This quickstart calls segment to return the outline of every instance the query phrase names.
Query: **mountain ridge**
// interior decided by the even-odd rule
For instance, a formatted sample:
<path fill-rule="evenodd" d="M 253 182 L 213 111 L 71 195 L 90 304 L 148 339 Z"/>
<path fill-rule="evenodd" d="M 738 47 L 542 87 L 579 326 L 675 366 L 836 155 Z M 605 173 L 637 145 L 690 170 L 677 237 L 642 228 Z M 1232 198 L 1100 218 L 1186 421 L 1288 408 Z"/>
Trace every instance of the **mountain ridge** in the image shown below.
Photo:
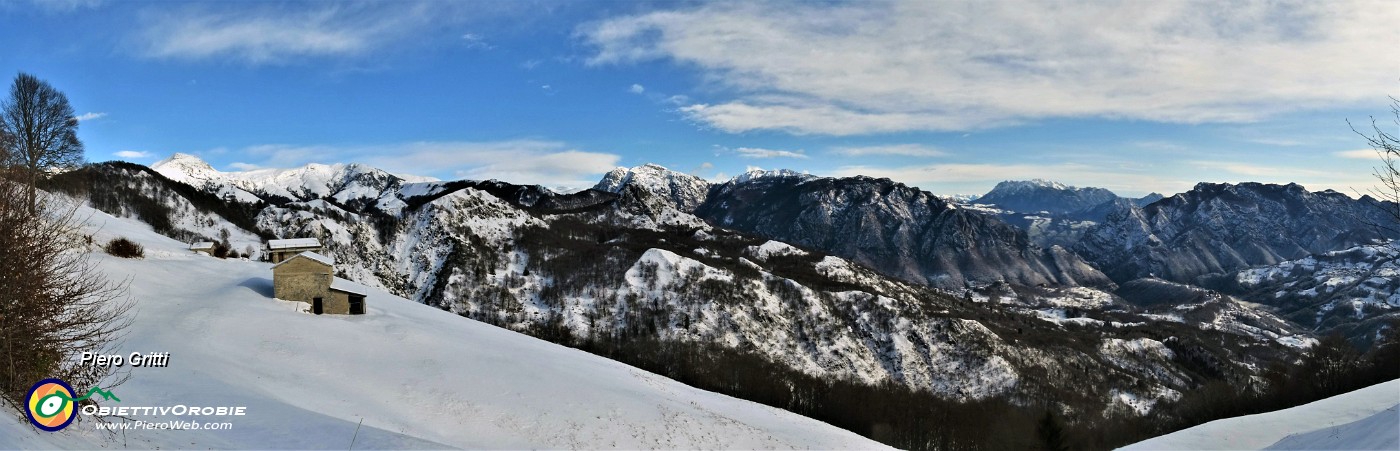
<path fill-rule="evenodd" d="M 1139 394 L 1134 399 L 1170 398 L 1193 382 L 1186 369 L 1144 374 L 1145 365 L 1115 365 L 1126 351 L 1118 345 L 1074 351 L 1075 368 L 1036 355 L 1069 353 L 1056 337 L 1042 344 L 1012 346 L 1021 334 L 1075 337 L 1097 343 L 1100 332 L 1130 343 L 1147 327 L 1170 331 L 1188 341 L 1258 329 L 1205 327 L 1159 320 L 1122 310 L 1129 307 L 1098 290 L 1060 292 L 1052 288 L 1026 290 L 1002 283 L 949 292 L 891 279 L 859 264 L 815 250 L 781 251 L 783 244 L 709 225 L 664 203 L 649 203 L 650 192 L 632 184 L 589 209 L 560 211 L 539 208 L 502 182 L 463 182 L 403 183 L 392 197 L 410 205 L 395 211 L 335 205 L 322 199 L 263 205 L 256 215 L 258 229 L 275 236 L 318 237 L 337 262 L 337 275 L 490 324 L 570 343 L 603 337 L 660 339 L 697 346 L 749 349 L 766 359 L 804 373 L 869 383 L 889 381 L 951 399 L 980 399 L 991 396 L 1026 397 L 1038 389 L 1075 391 L 1076 402 L 1107 408 L 1121 403 L 1102 396 L 1106 388 Z M 1220 363 L 1297 352 L 1277 338 L 1297 332 L 1269 327 L 1275 336 L 1245 334 L 1233 339 L 1261 343 L 1270 353 L 1248 356 L 1235 348 L 1217 349 Z M 739 185 L 789 184 L 823 186 L 834 180 L 762 176 Z M 111 186 L 147 181 L 116 170 L 90 177 Z M 1078 375 L 1071 379 L 1042 380 L 1023 376 L 1047 371 Z M 660 205 L 676 215 L 671 222 L 651 211 L 631 212 L 647 205 Z M 989 221 L 983 214 L 943 205 L 967 221 Z M 1177 366 L 1161 354 L 1132 355 L 1130 359 Z M 912 195 L 938 202 L 928 193 L 890 187 L 895 196 Z M 1097 317 L 1070 317 L 1055 311 L 1069 306 Z M 1224 374 L 1242 374 L 1251 370 L 1230 364 L 1217 369 Z M 1147 380 L 1148 389 L 1119 384 L 1123 380 Z M 854 181 L 876 188 L 887 182 L 863 177 Z M 1085 297 L 1101 300 L 1085 304 L 1073 299 Z M 1014 236 L 1016 231 L 1002 224 L 1000 231 Z M 1209 307 L 1205 313 L 1236 310 Z"/>

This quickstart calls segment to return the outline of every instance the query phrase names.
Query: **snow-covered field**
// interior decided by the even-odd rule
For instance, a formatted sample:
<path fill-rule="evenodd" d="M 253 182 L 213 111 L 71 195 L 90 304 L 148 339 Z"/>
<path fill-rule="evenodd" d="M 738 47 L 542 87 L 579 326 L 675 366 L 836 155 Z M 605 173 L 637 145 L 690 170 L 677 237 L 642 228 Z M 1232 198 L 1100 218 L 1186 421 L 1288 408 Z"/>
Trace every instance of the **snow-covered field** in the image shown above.
<path fill-rule="evenodd" d="M 1351 450 L 1400 450 L 1400 380 L 1394 380 L 1304 405 L 1273 412 L 1218 420 L 1128 446 L 1122 449 L 1139 450 L 1264 449 Z"/>
<path fill-rule="evenodd" d="M 467 319 L 367 287 L 366 316 L 312 315 L 301 311 L 305 304 L 272 299 L 271 264 L 204 257 L 185 250 L 186 245 L 156 234 L 145 224 L 85 209 L 91 224 L 103 224 L 94 241 L 103 243 L 115 236 L 126 236 L 146 246 L 146 259 L 126 260 L 96 253 L 92 256 L 109 279 L 130 280 L 130 293 L 135 302 L 135 322 L 118 353 L 170 352 L 169 368 L 130 368 L 131 380 L 112 389 L 122 400 L 110 406 L 247 406 L 245 417 L 151 417 L 136 415 L 129 420 L 229 421 L 230 430 L 131 430 L 115 433 L 98 431 L 90 418 L 83 418 L 58 433 L 41 432 L 13 413 L 0 418 L 0 448 L 38 449 L 59 448 L 348 448 L 354 438 L 354 448 L 788 448 L 867 449 L 884 447 L 857 435 L 789 412 L 697 389 L 616 362 Z"/>

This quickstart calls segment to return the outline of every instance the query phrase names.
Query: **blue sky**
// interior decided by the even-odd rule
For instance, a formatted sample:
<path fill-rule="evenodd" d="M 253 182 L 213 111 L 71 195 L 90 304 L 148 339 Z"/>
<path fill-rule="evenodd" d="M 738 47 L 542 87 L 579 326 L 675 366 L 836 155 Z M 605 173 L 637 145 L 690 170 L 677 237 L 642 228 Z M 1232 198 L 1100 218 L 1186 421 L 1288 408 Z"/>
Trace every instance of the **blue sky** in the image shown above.
<path fill-rule="evenodd" d="M 941 194 L 985 192 L 1000 180 L 1038 178 L 1113 189 L 1123 195 L 1182 192 L 1200 181 L 1298 182 L 1314 189 L 1366 190 L 1375 159 L 1345 121 L 1369 126 L 1369 117 L 1387 118 L 1389 97 L 1400 94 L 1400 7 L 1391 2 L 1032 2 L 527 2 L 115 2 L 84 0 L 37 2 L 0 0 L 0 73 L 32 72 L 65 92 L 83 119 L 79 132 L 92 161 L 119 159 L 149 164 L 178 151 L 199 155 L 221 170 L 359 161 L 395 172 L 444 178 L 487 178 L 585 188 L 612 167 L 656 163 L 718 181 L 753 167 L 794 169 L 820 175 L 888 177 Z"/>

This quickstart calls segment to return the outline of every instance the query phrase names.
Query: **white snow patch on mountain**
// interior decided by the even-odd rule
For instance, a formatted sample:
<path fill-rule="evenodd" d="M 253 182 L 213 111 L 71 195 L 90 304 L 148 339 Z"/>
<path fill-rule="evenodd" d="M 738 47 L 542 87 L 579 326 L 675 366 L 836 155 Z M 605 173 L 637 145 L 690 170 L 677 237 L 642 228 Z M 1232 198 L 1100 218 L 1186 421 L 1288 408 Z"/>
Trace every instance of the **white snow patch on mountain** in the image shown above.
<path fill-rule="evenodd" d="M 748 254 L 760 260 L 765 261 L 774 256 L 804 256 L 809 254 L 805 251 L 785 243 L 771 240 L 757 246 L 751 246 L 746 249 Z"/>

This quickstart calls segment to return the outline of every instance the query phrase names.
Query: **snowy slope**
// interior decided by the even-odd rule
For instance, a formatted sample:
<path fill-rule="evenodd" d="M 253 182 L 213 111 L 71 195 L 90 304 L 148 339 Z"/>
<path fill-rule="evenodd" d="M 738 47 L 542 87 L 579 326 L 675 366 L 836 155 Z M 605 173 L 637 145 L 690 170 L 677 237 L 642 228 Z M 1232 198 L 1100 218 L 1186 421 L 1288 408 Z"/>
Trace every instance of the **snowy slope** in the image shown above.
<path fill-rule="evenodd" d="M 1131 450 L 1247 449 L 1400 449 L 1400 380 L 1395 380 L 1304 405 L 1273 412 L 1219 420 L 1124 447 Z"/>
<path fill-rule="evenodd" d="M 366 316 L 316 316 L 300 311 L 304 304 L 273 299 L 270 263 L 223 260 L 188 253 L 183 244 L 157 234 L 142 223 L 92 212 L 91 223 L 101 225 L 96 242 L 124 235 L 147 246 L 145 260 L 124 260 L 97 253 L 92 256 L 109 279 L 129 279 L 137 314 L 121 352 L 171 352 L 169 368 L 131 368 L 131 380 L 113 389 L 125 405 L 247 405 L 247 416 L 231 418 L 232 430 L 129 430 L 112 436 L 96 430 L 91 419 L 83 419 L 59 433 L 41 433 L 13 414 L 0 420 L 0 448 L 346 448 L 359 421 L 364 421 L 355 448 L 878 448 L 879 444 L 819 422 L 776 409 L 704 391 L 612 361 L 460 317 L 368 287 Z M 160 421 L 190 417 L 134 417 L 139 420 Z"/>

